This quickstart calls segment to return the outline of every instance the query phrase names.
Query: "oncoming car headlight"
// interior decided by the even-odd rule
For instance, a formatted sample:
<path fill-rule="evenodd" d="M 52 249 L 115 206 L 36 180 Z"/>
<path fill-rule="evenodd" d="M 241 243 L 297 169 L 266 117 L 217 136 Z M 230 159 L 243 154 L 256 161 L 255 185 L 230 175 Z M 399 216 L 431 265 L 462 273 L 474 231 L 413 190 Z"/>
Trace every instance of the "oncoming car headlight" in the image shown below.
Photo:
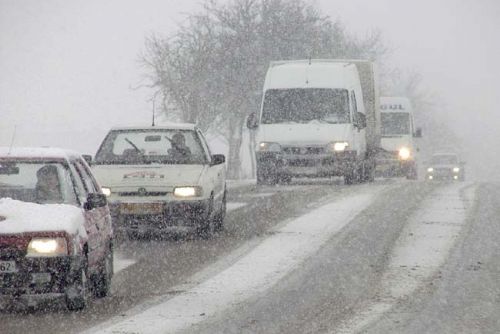
<path fill-rule="evenodd" d="M 257 147 L 258 151 L 265 152 L 279 152 L 281 151 L 281 147 L 278 143 L 270 142 L 260 142 Z"/>
<path fill-rule="evenodd" d="M 66 238 L 60 237 L 54 238 L 34 238 L 29 242 L 27 250 L 27 257 L 53 257 L 57 256 L 68 255 L 68 250 Z"/>
<path fill-rule="evenodd" d="M 349 143 L 344 141 L 342 142 L 333 142 L 329 144 L 329 150 L 333 152 L 342 152 L 346 150 L 349 145 Z"/>
<path fill-rule="evenodd" d="M 458 167 L 454 167 L 453 170 L 453 172 L 457 173 L 460 172 L 460 168 Z"/>
<path fill-rule="evenodd" d="M 201 196 L 203 192 L 201 187 L 193 186 L 184 186 L 182 187 L 178 187 L 174 188 L 174 196 L 179 197 L 184 197 L 182 198 L 189 197 L 197 197 Z"/>
<path fill-rule="evenodd" d="M 107 197 L 111 195 L 111 189 L 106 187 L 105 187 L 100 188 L 102 189 L 102 193 L 106 196 L 107 196 Z"/>
<path fill-rule="evenodd" d="M 427 172 L 431 173 L 435 170 L 431 167 L 429 167 L 428 169 L 427 167 Z"/>
<path fill-rule="evenodd" d="M 398 154 L 400 159 L 405 160 L 409 159 L 411 154 L 410 150 L 408 148 L 404 147 L 402 147 L 401 149 L 400 147 Z"/>

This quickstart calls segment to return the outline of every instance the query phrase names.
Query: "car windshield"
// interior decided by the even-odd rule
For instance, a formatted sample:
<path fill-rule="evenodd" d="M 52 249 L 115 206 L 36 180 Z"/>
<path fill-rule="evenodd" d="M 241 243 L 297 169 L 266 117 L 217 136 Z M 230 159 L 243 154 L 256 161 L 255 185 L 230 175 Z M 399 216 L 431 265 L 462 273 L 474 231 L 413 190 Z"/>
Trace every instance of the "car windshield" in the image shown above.
<path fill-rule="evenodd" d="M 307 123 L 315 120 L 327 123 L 350 123 L 348 92 L 344 89 L 323 89 L 311 88 L 309 89 L 271 89 L 266 91 L 264 99 L 262 117 L 262 123 L 267 124 L 292 122 L 301 123 Z"/>
<path fill-rule="evenodd" d="M 400 112 L 382 112 L 381 115 L 381 121 L 382 125 L 381 130 L 382 136 L 390 136 L 407 135 L 411 134 L 410 127 L 409 114 Z"/>
<path fill-rule="evenodd" d="M 456 155 L 446 154 L 448 155 L 434 155 L 432 158 L 432 163 L 435 164 L 456 164 L 458 163 L 458 159 Z"/>
<path fill-rule="evenodd" d="M 95 164 L 123 164 L 127 165 L 159 163 L 168 164 L 206 164 L 208 160 L 200 140 L 195 131 L 189 130 L 114 130 L 109 133 L 105 139 L 96 155 Z"/>
<path fill-rule="evenodd" d="M 11 198 L 17 200 L 42 204 L 77 204 L 77 202 L 72 180 L 68 169 L 60 163 L 56 162 L 30 161 L 23 160 L 17 161 L 13 159 L 5 160 L 0 159 L 0 198 Z"/>

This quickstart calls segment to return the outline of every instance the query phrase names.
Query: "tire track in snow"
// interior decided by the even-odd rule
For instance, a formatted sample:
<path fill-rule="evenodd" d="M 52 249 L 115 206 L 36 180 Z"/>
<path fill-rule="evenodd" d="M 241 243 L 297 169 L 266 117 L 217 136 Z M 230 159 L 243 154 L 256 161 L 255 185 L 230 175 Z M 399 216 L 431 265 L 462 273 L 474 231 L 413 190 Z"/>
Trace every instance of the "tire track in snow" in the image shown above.
<path fill-rule="evenodd" d="M 415 212 L 402 232 L 393 250 L 388 267 L 381 280 L 382 284 L 378 300 L 371 303 L 352 317 L 341 324 L 333 333 L 360 333 L 370 325 L 374 323 L 395 306 L 397 302 L 410 296 L 439 270 L 446 260 L 462 229 L 466 223 L 467 209 L 466 202 L 473 203 L 476 187 L 460 184 L 454 184 L 439 189 L 422 203 L 421 208 Z"/>
<path fill-rule="evenodd" d="M 174 297 L 165 296 L 162 302 L 142 311 L 140 306 L 127 313 L 125 317 L 117 317 L 99 326 L 90 329 L 84 333 L 170 333 L 188 329 L 191 326 L 223 312 L 255 295 L 267 290 L 318 250 L 326 242 L 346 225 L 359 213 L 370 205 L 378 193 L 388 186 L 374 186 L 367 188 L 363 194 L 354 194 L 324 205 L 304 215 L 270 231 L 269 236 L 248 253 L 229 267 L 214 276 L 187 290 L 182 286 L 172 289 L 180 294 Z"/>

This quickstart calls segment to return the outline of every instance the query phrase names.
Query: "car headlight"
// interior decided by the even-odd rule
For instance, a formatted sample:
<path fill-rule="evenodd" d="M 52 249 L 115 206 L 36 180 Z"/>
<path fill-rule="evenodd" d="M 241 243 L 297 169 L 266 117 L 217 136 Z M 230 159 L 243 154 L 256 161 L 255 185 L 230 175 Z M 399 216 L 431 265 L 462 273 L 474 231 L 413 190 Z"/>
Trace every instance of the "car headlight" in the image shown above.
<path fill-rule="evenodd" d="M 435 170 L 431 167 L 429 167 L 428 169 L 427 167 L 427 172 L 431 173 Z"/>
<path fill-rule="evenodd" d="M 457 173 L 460 172 L 460 168 L 458 167 L 454 167 L 453 170 L 453 172 Z"/>
<path fill-rule="evenodd" d="M 52 257 L 57 256 L 68 255 L 68 250 L 66 238 L 60 237 L 54 238 L 33 238 L 28 245 L 27 252 L 27 257 Z"/>
<path fill-rule="evenodd" d="M 107 197 L 111 195 L 111 189 L 106 187 L 105 187 L 100 188 L 102 189 L 102 193 L 106 196 L 107 196 Z"/>
<path fill-rule="evenodd" d="M 401 149 L 400 147 L 398 154 L 400 159 L 405 160 L 409 159 L 411 154 L 410 150 L 408 148 L 404 147 L 402 147 Z"/>
<path fill-rule="evenodd" d="M 270 142 L 260 142 L 258 145 L 258 151 L 265 152 L 279 152 L 281 151 L 281 147 L 278 143 Z"/>
<path fill-rule="evenodd" d="M 349 145 L 349 143 L 344 141 L 340 142 L 333 142 L 329 144 L 329 150 L 335 152 L 342 152 L 346 150 Z"/>
<path fill-rule="evenodd" d="M 182 187 L 178 187 L 174 188 L 174 196 L 179 197 L 184 197 L 182 198 L 189 197 L 198 197 L 202 195 L 202 189 L 201 187 L 193 186 L 184 186 Z"/>

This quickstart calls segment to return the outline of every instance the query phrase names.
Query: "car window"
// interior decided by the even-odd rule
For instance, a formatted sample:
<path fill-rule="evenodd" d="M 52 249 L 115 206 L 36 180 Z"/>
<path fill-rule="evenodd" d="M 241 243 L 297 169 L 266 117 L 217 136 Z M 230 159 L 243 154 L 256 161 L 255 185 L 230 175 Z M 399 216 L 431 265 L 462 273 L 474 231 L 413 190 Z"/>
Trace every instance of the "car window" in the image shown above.
<path fill-rule="evenodd" d="M 149 164 L 153 163 L 176 164 L 205 164 L 209 161 L 200 139 L 195 131 L 191 130 L 161 129 L 134 129 L 130 130 L 115 130 L 110 132 L 106 137 L 96 155 L 95 164 Z"/>
<path fill-rule="evenodd" d="M 83 182 L 82 181 L 81 177 L 78 171 L 73 163 L 72 162 L 69 166 L 72 174 L 75 186 L 75 191 L 80 202 L 81 203 L 87 202 L 86 201 L 88 193 Z"/>
<path fill-rule="evenodd" d="M 97 193 L 98 191 L 89 173 L 80 161 L 76 160 L 74 164 L 82 180 L 82 182 L 84 186 L 87 193 Z"/>

